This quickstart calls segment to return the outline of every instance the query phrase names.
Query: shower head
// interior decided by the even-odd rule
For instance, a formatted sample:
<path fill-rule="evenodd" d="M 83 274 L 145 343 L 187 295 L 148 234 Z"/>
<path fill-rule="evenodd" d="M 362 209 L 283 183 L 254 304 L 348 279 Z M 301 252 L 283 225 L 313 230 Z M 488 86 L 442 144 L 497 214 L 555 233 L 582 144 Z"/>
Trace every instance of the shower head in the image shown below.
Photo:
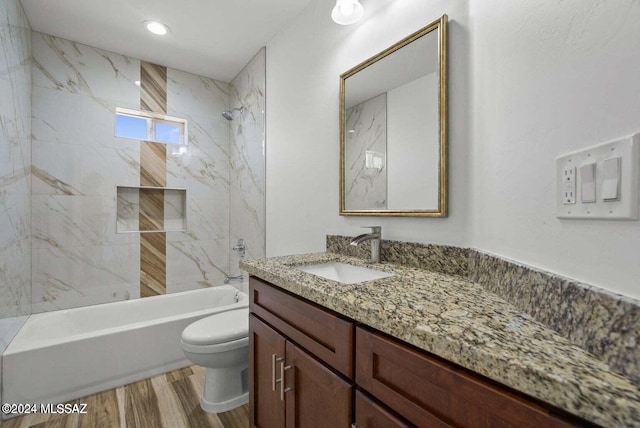
<path fill-rule="evenodd" d="M 240 111 L 241 113 L 246 109 L 243 107 L 239 107 L 241 108 L 234 108 L 230 110 L 226 110 L 222 112 L 222 116 L 226 119 L 229 120 L 233 120 L 233 112 L 236 111 Z"/>

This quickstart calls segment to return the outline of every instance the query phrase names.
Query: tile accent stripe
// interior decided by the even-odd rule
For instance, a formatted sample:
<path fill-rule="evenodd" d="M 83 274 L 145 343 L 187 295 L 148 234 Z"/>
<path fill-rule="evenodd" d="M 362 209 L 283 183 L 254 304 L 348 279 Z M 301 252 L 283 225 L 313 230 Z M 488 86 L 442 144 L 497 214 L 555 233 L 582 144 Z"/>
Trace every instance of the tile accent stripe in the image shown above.
<path fill-rule="evenodd" d="M 142 233 L 140 239 L 140 296 L 145 297 L 166 294 L 166 235 L 163 231 L 153 233 Z M 167 71 L 166 67 L 142 61 L 141 66 L 140 105 L 142 110 L 167 114 Z M 167 187 L 167 161 L 165 144 L 141 141 L 140 186 Z M 139 223 L 141 231 L 155 231 L 163 229 L 164 211 L 164 190 L 140 189 L 140 206 Z"/>
<path fill-rule="evenodd" d="M 166 67 L 161 66 L 143 61 L 141 61 L 141 109 L 157 113 L 166 113 L 167 109 L 167 71 Z"/>

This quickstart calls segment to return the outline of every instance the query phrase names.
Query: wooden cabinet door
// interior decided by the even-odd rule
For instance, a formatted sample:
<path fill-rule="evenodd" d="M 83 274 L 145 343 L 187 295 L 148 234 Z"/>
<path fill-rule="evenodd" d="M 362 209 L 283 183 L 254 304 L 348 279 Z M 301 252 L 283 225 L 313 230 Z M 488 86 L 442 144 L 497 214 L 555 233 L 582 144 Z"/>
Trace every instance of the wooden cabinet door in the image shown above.
<path fill-rule="evenodd" d="M 352 420 L 352 406 L 353 386 L 291 342 L 286 342 L 286 363 L 289 369 L 285 370 L 286 404 L 286 428 L 350 428 Z"/>
<path fill-rule="evenodd" d="M 251 314 L 249 322 L 250 376 L 250 421 L 251 427 L 262 428 L 276 428 L 285 426 L 285 409 L 284 402 L 280 400 L 279 385 L 275 385 L 274 392 L 274 380 L 280 377 L 280 364 L 277 360 L 274 367 L 273 358 L 282 360 L 285 356 L 285 339 L 277 332 Z"/>
<path fill-rule="evenodd" d="M 354 326 L 353 322 L 345 319 L 337 314 L 315 304 L 303 300 L 256 278 L 250 277 L 250 311 L 272 326 L 289 339 L 303 348 L 323 362 L 348 378 L 353 378 L 353 356 Z"/>
<path fill-rule="evenodd" d="M 415 350 L 398 341 L 358 327 L 356 334 L 356 381 L 358 385 L 412 423 L 419 427 L 429 428 L 451 425 L 461 427 L 488 428 L 553 428 L 583 427 L 589 424 L 558 416 L 549 409 L 511 392 L 504 387 L 473 375 L 449 363 Z"/>
<path fill-rule="evenodd" d="M 360 391 L 356 391 L 355 396 L 355 428 L 414 428 L 414 425 L 406 423 L 389 411 L 376 403 Z"/>

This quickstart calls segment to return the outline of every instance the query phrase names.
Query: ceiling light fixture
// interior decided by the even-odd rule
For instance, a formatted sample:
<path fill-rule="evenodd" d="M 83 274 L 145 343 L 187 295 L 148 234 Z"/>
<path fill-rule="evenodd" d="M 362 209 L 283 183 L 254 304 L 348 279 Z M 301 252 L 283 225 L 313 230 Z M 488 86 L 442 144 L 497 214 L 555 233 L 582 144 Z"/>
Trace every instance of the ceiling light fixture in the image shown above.
<path fill-rule="evenodd" d="M 341 25 L 350 25 L 360 20 L 364 13 L 363 7 L 358 0 L 337 0 L 331 14 L 333 21 Z"/>
<path fill-rule="evenodd" d="M 143 24 L 147 30 L 155 34 L 160 35 L 164 35 L 168 33 L 169 32 L 169 28 L 165 25 L 157 21 L 149 20 L 143 22 Z"/>

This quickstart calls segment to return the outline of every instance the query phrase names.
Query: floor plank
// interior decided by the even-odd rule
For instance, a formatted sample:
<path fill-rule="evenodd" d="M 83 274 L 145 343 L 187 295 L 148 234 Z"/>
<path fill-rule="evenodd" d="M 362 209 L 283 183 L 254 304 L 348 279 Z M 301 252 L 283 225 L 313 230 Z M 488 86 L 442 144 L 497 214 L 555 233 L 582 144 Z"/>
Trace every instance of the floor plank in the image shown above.
<path fill-rule="evenodd" d="M 162 427 L 160 419 L 160 411 L 156 394 L 150 379 L 146 379 L 127 386 L 125 390 L 125 416 L 127 428 L 155 428 Z"/>
<path fill-rule="evenodd" d="M 86 404 L 86 414 L 32 414 L 0 422 L 1 428 L 221 428 L 247 428 L 249 424 L 249 414 L 247 405 L 238 408 L 228 412 L 217 414 L 210 414 L 200 409 L 199 402 L 206 371 L 203 367 L 193 366 L 177 370 L 69 402 L 71 404 Z"/>

